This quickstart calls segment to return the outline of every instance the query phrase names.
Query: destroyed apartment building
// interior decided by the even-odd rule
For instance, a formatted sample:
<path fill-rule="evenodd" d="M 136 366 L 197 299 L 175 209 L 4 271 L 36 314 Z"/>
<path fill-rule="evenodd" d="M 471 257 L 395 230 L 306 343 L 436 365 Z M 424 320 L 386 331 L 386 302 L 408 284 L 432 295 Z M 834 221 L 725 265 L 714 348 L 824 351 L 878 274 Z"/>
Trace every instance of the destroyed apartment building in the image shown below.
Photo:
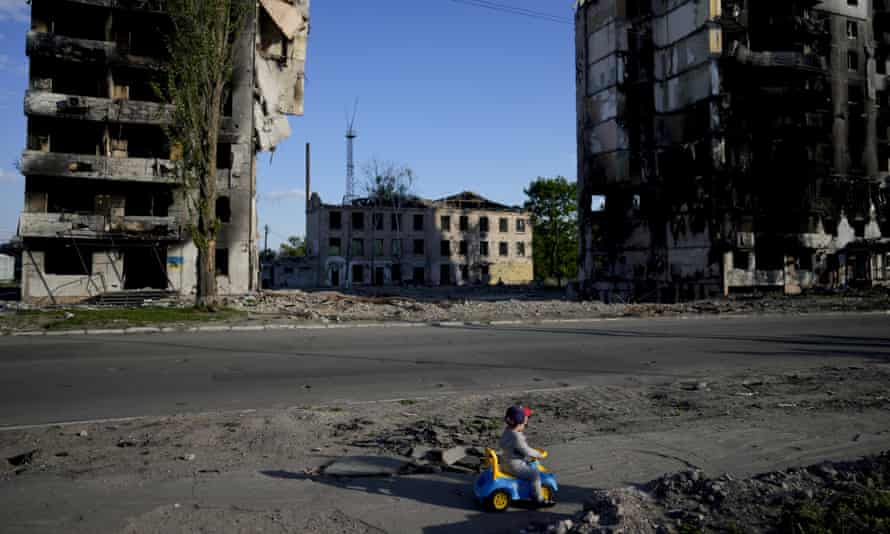
<path fill-rule="evenodd" d="M 164 32 L 171 27 L 161 0 L 32 0 L 31 29 L 26 36 L 31 75 L 25 99 L 28 141 L 19 166 L 26 179 L 25 203 L 17 231 L 23 247 L 22 299 L 40 303 L 74 302 L 125 290 L 153 289 L 188 294 L 195 292 L 197 250 L 188 233 L 189 215 L 184 184 L 176 178 L 177 150 L 164 135 L 173 107 L 161 101 L 155 88 L 163 75 L 167 50 Z M 305 56 L 309 27 L 308 0 L 262 0 L 247 22 L 249 30 L 241 33 L 219 144 L 217 216 L 221 224 L 216 253 L 219 293 L 240 294 L 259 288 L 256 198 L 256 152 L 270 150 L 290 134 L 287 115 L 302 115 Z"/>
<path fill-rule="evenodd" d="M 274 287 L 336 287 L 412 285 L 428 286 L 505 284 L 509 285 L 528 284 L 533 280 L 532 231 L 529 213 L 521 208 L 499 204 L 471 192 L 465 192 L 437 200 L 429 200 L 416 197 L 398 198 L 392 201 L 376 201 L 372 198 L 355 199 L 340 205 L 323 204 L 318 194 L 312 194 L 309 201 L 307 219 L 307 258 L 281 262 L 272 282 Z"/>
<path fill-rule="evenodd" d="M 890 162 L 890 106 L 887 76 L 890 51 L 890 0 L 578 0 L 576 7 L 577 109 L 580 242 L 579 289 L 588 296 L 665 300 L 688 299 L 741 291 L 774 289 L 794 293 L 807 289 L 890 284 L 890 213 L 888 209 L 888 166 Z"/>

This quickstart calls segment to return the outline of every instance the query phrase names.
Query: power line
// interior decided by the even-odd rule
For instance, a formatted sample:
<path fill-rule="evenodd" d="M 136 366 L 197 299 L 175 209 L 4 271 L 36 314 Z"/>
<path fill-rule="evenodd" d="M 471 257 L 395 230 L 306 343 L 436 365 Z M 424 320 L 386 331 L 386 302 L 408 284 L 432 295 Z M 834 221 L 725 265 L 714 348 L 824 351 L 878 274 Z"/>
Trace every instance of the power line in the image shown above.
<path fill-rule="evenodd" d="M 501 4 L 487 0 L 450 0 L 453 2 L 484 8 L 495 11 L 527 17 L 545 21 L 568 25 L 574 25 L 573 19 L 566 17 L 562 17 L 548 13 L 536 11 L 518 7 Z"/>

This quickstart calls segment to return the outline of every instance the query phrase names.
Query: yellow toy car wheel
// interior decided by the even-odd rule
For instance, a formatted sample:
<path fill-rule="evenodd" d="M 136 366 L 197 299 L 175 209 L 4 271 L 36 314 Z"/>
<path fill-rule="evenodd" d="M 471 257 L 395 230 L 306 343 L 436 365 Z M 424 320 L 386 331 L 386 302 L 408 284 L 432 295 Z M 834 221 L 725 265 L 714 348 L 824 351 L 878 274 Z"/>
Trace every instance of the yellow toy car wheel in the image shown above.
<path fill-rule="evenodd" d="M 496 490 L 487 498 L 487 506 L 491 511 L 498 512 L 504 512 L 510 507 L 510 496 L 506 491 L 500 490 Z"/>

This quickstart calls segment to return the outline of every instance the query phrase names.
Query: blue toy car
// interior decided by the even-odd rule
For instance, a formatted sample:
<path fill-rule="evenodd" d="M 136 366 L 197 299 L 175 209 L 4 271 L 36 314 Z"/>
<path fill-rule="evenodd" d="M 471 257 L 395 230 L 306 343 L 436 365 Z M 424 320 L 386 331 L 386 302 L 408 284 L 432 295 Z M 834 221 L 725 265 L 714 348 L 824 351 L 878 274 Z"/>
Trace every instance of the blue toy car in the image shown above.
<path fill-rule="evenodd" d="M 494 450 L 486 448 L 485 453 L 486 468 L 476 480 L 474 487 L 475 495 L 478 501 L 490 511 L 501 512 L 507 510 L 513 501 L 530 501 L 532 497 L 532 487 L 529 481 L 517 479 L 500 471 L 497 454 Z M 542 496 L 545 501 L 551 504 L 555 502 L 556 493 L 558 489 L 555 475 L 549 472 L 538 461 L 528 464 L 541 472 Z M 540 451 L 546 459 L 546 451 Z"/>

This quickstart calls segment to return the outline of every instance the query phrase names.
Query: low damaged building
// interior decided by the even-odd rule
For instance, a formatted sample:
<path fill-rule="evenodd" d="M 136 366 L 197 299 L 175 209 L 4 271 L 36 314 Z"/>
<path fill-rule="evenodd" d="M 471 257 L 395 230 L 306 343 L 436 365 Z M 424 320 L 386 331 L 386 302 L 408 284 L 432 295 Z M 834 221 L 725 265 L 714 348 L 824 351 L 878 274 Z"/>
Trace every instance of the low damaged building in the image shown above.
<path fill-rule="evenodd" d="M 890 93 L 887 86 L 890 51 L 890 2 L 883 0 L 578 0 L 576 7 L 577 109 L 580 245 L 580 289 L 589 295 L 607 298 L 611 294 L 653 300 L 689 299 L 751 289 L 774 289 L 794 293 L 808 288 L 890 284 L 890 180 Z"/>
<path fill-rule="evenodd" d="M 124 290 L 155 289 L 189 294 L 195 291 L 197 250 L 188 233 L 189 217 L 183 184 L 176 177 L 177 148 L 167 140 L 164 128 L 171 118 L 173 106 L 160 100 L 155 88 L 164 73 L 165 33 L 171 27 L 161 0 L 32 0 L 31 29 L 26 36 L 31 75 L 25 99 L 28 141 L 19 166 L 26 179 L 25 203 L 17 231 L 23 243 L 22 297 L 35 302 L 72 302 Z M 309 29 L 308 0 L 261 0 L 241 35 L 219 143 L 217 216 L 221 224 L 216 259 L 219 292 L 225 294 L 249 292 L 259 287 L 256 199 L 256 152 L 271 149 L 290 134 L 286 115 L 302 114 L 306 43 Z"/>
<path fill-rule="evenodd" d="M 532 229 L 528 213 L 520 208 L 498 204 L 473 193 L 465 192 L 437 200 L 430 200 L 413 197 L 386 203 L 367 198 L 355 200 L 345 205 L 323 204 L 317 193 L 311 196 L 308 211 L 308 262 L 317 273 L 317 287 L 381 286 L 406 284 L 419 285 L 526 284 L 533 280 Z"/>

